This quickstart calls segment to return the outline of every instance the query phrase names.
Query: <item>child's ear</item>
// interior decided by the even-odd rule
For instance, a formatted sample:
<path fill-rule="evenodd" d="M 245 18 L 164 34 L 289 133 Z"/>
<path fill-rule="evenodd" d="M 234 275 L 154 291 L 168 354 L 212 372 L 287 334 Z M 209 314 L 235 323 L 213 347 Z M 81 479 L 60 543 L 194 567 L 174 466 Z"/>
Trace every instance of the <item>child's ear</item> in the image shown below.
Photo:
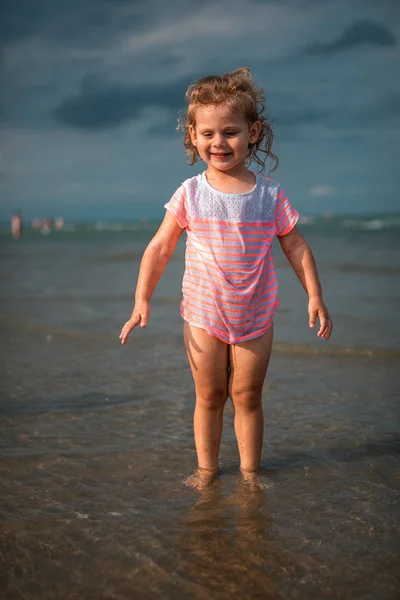
<path fill-rule="evenodd" d="M 261 125 L 260 121 L 256 121 L 251 127 L 250 130 L 250 137 L 249 142 L 252 143 L 256 143 L 259 138 L 261 131 Z"/>
<path fill-rule="evenodd" d="M 197 146 L 197 138 L 196 133 L 195 126 L 191 125 L 189 125 L 189 134 L 193 145 L 196 146 Z"/>

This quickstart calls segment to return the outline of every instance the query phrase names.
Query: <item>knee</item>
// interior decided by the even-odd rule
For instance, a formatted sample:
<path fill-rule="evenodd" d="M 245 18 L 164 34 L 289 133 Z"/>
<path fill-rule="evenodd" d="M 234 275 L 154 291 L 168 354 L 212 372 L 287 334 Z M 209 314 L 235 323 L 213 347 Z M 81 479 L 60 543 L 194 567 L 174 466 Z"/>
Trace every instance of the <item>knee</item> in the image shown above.
<path fill-rule="evenodd" d="M 238 409 L 242 409 L 250 411 L 254 411 L 260 408 L 262 404 L 262 387 L 254 386 L 232 389 L 231 393 L 231 397 L 234 407 Z"/>
<path fill-rule="evenodd" d="M 197 392 L 196 396 L 196 400 L 198 404 L 205 408 L 209 410 L 217 410 L 223 408 L 227 400 L 228 396 L 227 389 L 221 388 L 215 388 L 211 387 L 211 388 L 202 389 Z"/>

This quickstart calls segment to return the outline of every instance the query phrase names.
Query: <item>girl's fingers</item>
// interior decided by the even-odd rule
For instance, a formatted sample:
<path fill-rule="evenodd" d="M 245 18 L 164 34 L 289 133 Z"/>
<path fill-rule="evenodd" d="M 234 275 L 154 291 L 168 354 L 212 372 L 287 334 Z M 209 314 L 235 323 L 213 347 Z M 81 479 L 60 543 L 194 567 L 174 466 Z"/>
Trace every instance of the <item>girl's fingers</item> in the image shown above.
<path fill-rule="evenodd" d="M 145 328 L 146 327 L 148 323 L 149 315 L 147 314 L 143 314 L 141 315 L 140 316 L 140 326 L 141 328 Z"/>
<path fill-rule="evenodd" d="M 317 313 L 317 311 L 311 311 L 309 314 L 309 325 L 310 327 L 314 327 L 316 323 Z"/>
<path fill-rule="evenodd" d="M 329 339 L 332 331 L 332 323 L 328 317 L 327 321 L 326 326 L 322 332 L 321 333 L 320 337 L 321 337 L 327 340 Z"/>
<path fill-rule="evenodd" d="M 320 324 L 319 330 L 317 335 L 319 336 L 317 337 L 321 337 L 323 336 L 323 332 L 325 332 L 327 325 L 327 317 L 323 314 L 319 316 Z"/>
<path fill-rule="evenodd" d="M 326 309 L 323 304 L 317 306 L 314 310 L 312 303 L 310 303 L 309 310 L 309 323 L 310 327 L 314 327 L 318 318 L 319 322 L 319 326 L 317 334 L 317 337 L 327 339 L 329 339 L 331 334 L 332 328 L 332 323 L 329 315 Z"/>
<path fill-rule="evenodd" d="M 140 324 L 141 329 L 147 326 L 149 318 L 149 313 L 147 312 L 145 313 L 140 313 L 132 317 L 130 320 L 126 322 L 121 332 L 119 337 L 121 341 L 121 343 L 125 344 L 131 331 Z"/>
<path fill-rule="evenodd" d="M 121 341 L 122 344 L 126 343 L 128 337 L 131 331 L 136 327 L 140 320 L 140 316 L 138 314 L 138 316 L 126 322 L 122 329 L 122 330 L 119 337 Z"/>
<path fill-rule="evenodd" d="M 126 325 L 125 325 L 122 330 L 120 336 L 119 335 L 122 344 L 125 344 L 129 335 L 130 331 L 130 329 L 128 329 Z"/>

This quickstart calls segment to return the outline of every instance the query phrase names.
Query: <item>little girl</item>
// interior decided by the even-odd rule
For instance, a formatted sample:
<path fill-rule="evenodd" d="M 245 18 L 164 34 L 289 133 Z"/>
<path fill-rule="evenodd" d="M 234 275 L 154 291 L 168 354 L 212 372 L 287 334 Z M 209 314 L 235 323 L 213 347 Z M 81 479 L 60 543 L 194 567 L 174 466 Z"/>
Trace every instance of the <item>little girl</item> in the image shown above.
<path fill-rule="evenodd" d="M 187 110 L 180 123 L 190 165 L 201 159 L 208 165 L 204 172 L 185 181 L 165 206 L 166 212 L 163 222 L 145 251 L 141 263 L 132 315 L 122 328 L 120 339 L 124 345 L 135 326 L 146 327 L 149 319 L 151 297 L 183 231 L 187 234 L 185 266 L 182 288 L 181 314 L 184 320 L 184 341 L 195 385 L 194 434 L 199 468 L 187 481 L 187 485 L 202 489 L 217 475 L 224 406 L 229 396 L 234 406 L 234 424 L 240 456 L 240 468 L 244 478 L 251 482 L 259 469 L 263 439 L 262 389 L 270 357 L 273 337 L 273 317 L 278 306 L 276 277 L 271 248 L 273 237 L 277 235 L 282 249 L 309 297 L 308 310 L 311 328 L 319 318 L 318 337 L 328 340 L 332 330 L 332 323 L 322 297 L 322 291 L 312 251 L 296 226 L 299 215 L 288 200 L 280 183 L 247 169 L 252 160 L 263 169 L 268 157 L 279 163 L 272 151 L 273 133 L 263 113 L 263 90 L 257 89 L 248 68 L 241 68 L 229 74 L 205 77 L 189 86 L 186 94 Z"/>

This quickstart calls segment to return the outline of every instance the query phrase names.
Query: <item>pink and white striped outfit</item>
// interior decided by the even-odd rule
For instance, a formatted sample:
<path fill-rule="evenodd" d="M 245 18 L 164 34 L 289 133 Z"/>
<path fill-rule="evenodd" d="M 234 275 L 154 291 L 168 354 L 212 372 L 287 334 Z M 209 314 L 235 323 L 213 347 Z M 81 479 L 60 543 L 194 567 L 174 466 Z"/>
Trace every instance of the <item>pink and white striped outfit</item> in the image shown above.
<path fill-rule="evenodd" d="M 299 215 L 289 202 L 281 186 L 273 180 L 257 175 L 255 187 L 249 193 L 231 194 L 218 191 L 209 184 L 204 172 L 185 181 L 177 190 L 165 207 L 175 218 L 180 226 L 186 229 L 187 237 L 184 274 L 182 286 L 181 315 L 189 324 L 203 329 L 226 343 L 235 344 L 261 336 L 269 327 L 279 303 L 277 296 L 278 284 L 274 267 L 271 246 L 274 235 L 282 236 L 290 232 L 297 222 Z"/>

